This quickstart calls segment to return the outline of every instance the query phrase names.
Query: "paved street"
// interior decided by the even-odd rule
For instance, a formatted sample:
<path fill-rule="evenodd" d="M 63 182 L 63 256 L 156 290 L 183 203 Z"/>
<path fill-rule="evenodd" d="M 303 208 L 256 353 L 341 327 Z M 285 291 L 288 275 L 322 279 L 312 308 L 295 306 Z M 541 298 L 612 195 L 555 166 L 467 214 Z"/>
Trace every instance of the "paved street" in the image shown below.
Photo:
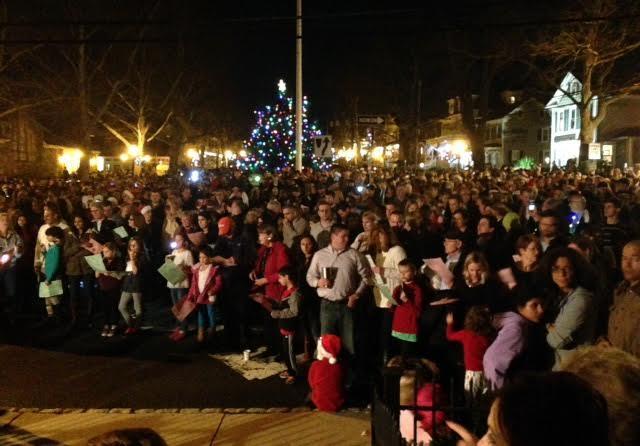
<path fill-rule="evenodd" d="M 0 444 L 7 445 L 85 446 L 87 439 L 113 429 L 140 427 L 150 428 L 159 433 L 170 446 L 191 446 L 218 445 L 222 446 L 245 445 L 326 445 L 357 446 L 370 444 L 368 413 L 352 413 L 328 414 L 316 412 L 272 413 L 138 413 L 132 414 L 108 413 L 69 413 L 65 414 L 4 412 L 0 414 Z"/>
<path fill-rule="evenodd" d="M 61 330 L 10 332 L 13 342 L 0 345 L 0 409 L 0 441 L 0 445 L 85 445 L 88 438 L 116 428 L 149 427 L 160 433 L 169 445 L 362 445 L 369 444 L 369 416 L 366 411 L 352 410 L 333 415 L 313 411 L 304 404 L 308 389 L 304 380 L 288 386 L 276 376 L 250 380 L 211 355 L 227 355 L 219 332 L 208 348 L 199 347 L 192 335 L 179 344 L 168 340 L 166 329 L 171 323 L 163 311 L 152 307 L 146 322 L 154 326 L 133 337 L 117 336 L 111 339 L 100 338 L 96 329 L 81 330 L 70 335 Z"/>
<path fill-rule="evenodd" d="M 0 347 L 0 407 L 72 408 L 129 407 L 135 408 L 200 407 L 294 407 L 303 405 L 307 390 L 304 382 L 286 386 L 277 376 L 261 380 L 249 381 L 203 352 L 199 352 L 191 340 L 176 347 L 161 335 L 142 336 L 134 340 L 113 340 L 104 345 L 97 344 L 96 348 L 102 347 L 102 355 L 87 355 L 5 345 Z M 124 356 L 113 356 L 116 351 L 126 352 Z"/>
<path fill-rule="evenodd" d="M 217 333 L 207 349 L 198 345 L 193 334 L 180 343 L 175 343 L 168 339 L 168 329 L 173 325 L 169 310 L 156 301 L 149 301 L 144 324 L 155 327 L 130 338 L 119 335 L 110 339 L 100 338 L 98 328 L 80 330 L 67 335 L 63 330 L 24 330 L 11 333 L 11 343 L 1 344 L 6 338 L 0 339 L 0 407 L 71 408 L 212 408 L 298 407 L 303 405 L 308 390 L 304 378 L 294 385 L 286 385 L 276 376 L 260 380 L 249 380 L 208 355 L 225 353 L 222 332 Z M 261 335 L 253 335 L 256 345 Z"/>

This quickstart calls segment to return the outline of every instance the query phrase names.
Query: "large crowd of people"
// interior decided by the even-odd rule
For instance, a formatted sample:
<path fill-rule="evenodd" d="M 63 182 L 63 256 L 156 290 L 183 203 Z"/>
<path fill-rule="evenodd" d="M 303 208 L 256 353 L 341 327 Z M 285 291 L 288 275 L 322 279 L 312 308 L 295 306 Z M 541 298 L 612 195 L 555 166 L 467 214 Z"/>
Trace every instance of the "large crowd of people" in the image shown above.
<path fill-rule="evenodd" d="M 515 429 L 502 437 L 518 438 L 516 414 L 520 400 L 552 388 L 560 388 L 553 398 L 593 399 L 592 405 L 583 407 L 586 424 L 604 413 L 590 393 L 607 393 L 564 372 L 581 349 L 592 345 L 621 350 L 634 360 L 640 357 L 640 176 L 629 170 L 586 175 L 576 171 L 516 171 L 512 170 L 458 171 L 390 170 L 369 168 L 256 174 L 227 170 L 161 177 L 96 176 L 86 180 L 0 179 L 0 280 L 3 310 L 10 328 L 22 323 L 24 313 L 39 313 L 42 318 L 31 330 L 66 329 L 71 337 L 79 330 L 93 330 L 105 339 L 138 335 L 148 301 L 161 302 L 176 318 L 169 337 L 181 343 L 193 329 L 198 342 L 242 351 L 259 343 L 266 347 L 265 356 L 278 355 L 287 367 L 281 376 L 287 383 L 295 383 L 300 373 L 295 353 L 302 351 L 310 359 L 322 335 L 339 336 L 348 395 L 368 387 L 371 375 L 393 357 L 429 359 L 470 404 L 498 394 L 489 418 L 490 429 Z M 517 380 L 529 372 L 553 372 L 524 385 Z M 170 262 L 175 280 L 157 271 Z M 255 324 L 262 328 L 258 342 L 250 335 Z M 224 338 L 217 338 L 216 325 L 224 325 Z M 486 444 L 552 444 L 512 442 Z"/>

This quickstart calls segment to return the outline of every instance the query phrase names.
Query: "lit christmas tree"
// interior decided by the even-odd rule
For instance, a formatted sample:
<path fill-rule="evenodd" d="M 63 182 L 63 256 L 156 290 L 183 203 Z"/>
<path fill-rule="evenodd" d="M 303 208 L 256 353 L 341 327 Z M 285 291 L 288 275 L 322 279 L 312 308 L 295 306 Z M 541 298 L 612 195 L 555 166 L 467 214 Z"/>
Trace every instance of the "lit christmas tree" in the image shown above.
<path fill-rule="evenodd" d="M 276 104 L 254 112 L 256 116 L 256 123 L 249 140 L 244 142 L 244 147 L 247 153 L 247 158 L 243 161 L 238 163 L 240 167 L 251 170 L 278 171 L 295 166 L 295 111 L 293 99 L 286 96 L 286 85 L 282 79 L 278 84 L 278 95 Z M 308 120 L 308 100 L 304 96 L 303 103 L 303 150 L 302 159 L 304 167 L 321 168 L 326 167 L 325 161 L 315 158 L 313 144 L 313 138 L 322 135 L 315 124 L 310 124 Z"/>

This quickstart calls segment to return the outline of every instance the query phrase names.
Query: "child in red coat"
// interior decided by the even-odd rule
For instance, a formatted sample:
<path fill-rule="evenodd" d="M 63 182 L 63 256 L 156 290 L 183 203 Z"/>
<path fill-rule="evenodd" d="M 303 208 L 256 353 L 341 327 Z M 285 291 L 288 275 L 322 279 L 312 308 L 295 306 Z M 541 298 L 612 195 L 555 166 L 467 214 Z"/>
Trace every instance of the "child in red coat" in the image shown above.
<path fill-rule="evenodd" d="M 400 348 L 400 354 L 404 357 L 414 354 L 416 342 L 417 343 L 419 319 L 422 311 L 423 295 L 423 291 L 419 284 L 415 282 L 416 268 L 410 261 L 405 259 L 398 263 L 398 269 L 402 283 L 393 290 L 393 298 L 398 304 L 394 310 L 392 326 L 392 337 L 397 340 Z"/>
<path fill-rule="evenodd" d="M 454 315 L 449 313 L 446 320 L 447 324 L 446 336 L 449 341 L 459 342 L 463 344 L 464 362 L 466 371 L 465 375 L 464 390 L 469 404 L 476 403 L 478 399 L 488 391 L 488 387 L 483 370 L 483 358 L 486 351 L 491 344 L 492 334 L 491 316 L 488 308 L 481 306 L 472 306 L 465 316 L 464 329 L 459 331 L 453 331 Z"/>
<path fill-rule="evenodd" d="M 207 245 L 199 249 L 199 263 L 193 267 L 191 286 L 185 299 L 190 300 L 196 304 L 195 311 L 197 312 L 198 328 L 197 341 L 202 343 L 205 339 L 205 330 L 207 330 L 207 337 L 211 338 L 215 328 L 215 305 L 223 284 L 221 274 L 218 269 L 220 267 L 212 265 L 214 256 L 213 249 Z"/>
<path fill-rule="evenodd" d="M 336 362 L 341 350 L 341 340 L 337 335 L 325 334 L 318 341 L 317 356 L 318 360 L 313 362 L 308 373 L 308 380 L 311 390 L 311 400 L 320 411 L 335 412 L 339 410 L 344 403 L 345 398 L 344 391 L 344 369 L 342 365 Z"/>

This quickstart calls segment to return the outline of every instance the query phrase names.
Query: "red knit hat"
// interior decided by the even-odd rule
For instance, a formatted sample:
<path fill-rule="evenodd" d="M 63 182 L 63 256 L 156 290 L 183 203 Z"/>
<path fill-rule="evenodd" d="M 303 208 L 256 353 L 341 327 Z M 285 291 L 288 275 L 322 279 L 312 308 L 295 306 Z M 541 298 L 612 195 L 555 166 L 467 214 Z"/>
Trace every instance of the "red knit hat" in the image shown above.
<path fill-rule="evenodd" d="M 330 334 L 325 334 L 320 338 L 319 349 L 322 354 L 322 356 L 328 358 L 330 364 L 337 364 L 337 358 L 341 351 L 341 340 L 338 336 Z"/>
<path fill-rule="evenodd" d="M 233 230 L 235 226 L 235 224 L 234 220 L 230 217 L 222 217 L 218 222 L 218 233 L 220 236 L 224 236 L 230 234 Z"/>

